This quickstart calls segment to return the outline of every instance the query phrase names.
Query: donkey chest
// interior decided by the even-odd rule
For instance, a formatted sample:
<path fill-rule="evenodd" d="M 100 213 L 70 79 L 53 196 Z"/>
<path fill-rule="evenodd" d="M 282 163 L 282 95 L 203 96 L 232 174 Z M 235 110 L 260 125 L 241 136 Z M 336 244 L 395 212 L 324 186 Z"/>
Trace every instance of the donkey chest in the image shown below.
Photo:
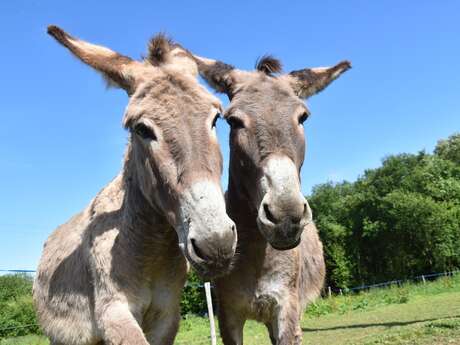
<path fill-rule="evenodd" d="M 268 253 L 258 267 L 253 267 L 256 278 L 253 282 L 252 293 L 249 304 L 251 317 L 259 321 L 264 322 L 270 320 L 277 306 L 285 304 L 295 286 L 296 274 L 293 265 L 289 264 L 284 260 L 280 260 L 280 256 L 274 258 L 272 253 Z M 286 255 L 282 252 L 281 256 Z"/>
<path fill-rule="evenodd" d="M 158 282 L 151 288 L 150 293 L 150 300 L 149 309 L 160 313 L 171 310 L 176 306 L 177 302 L 180 298 L 181 291 L 183 286 L 185 282 L 185 274 L 182 280 L 180 278 L 181 282 L 176 281 L 172 282 L 164 281 Z"/>
<path fill-rule="evenodd" d="M 172 304 L 177 303 L 178 298 L 185 283 L 187 274 L 187 263 L 184 257 L 181 253 L 176 253 L 178 254 L 166 262 L 157 262 L 153 270 L 148 273 L 151 278 L 149 280 L 150 284 L 148 287 L 150 291 L 151 301 L 150 305 L 157 309 L 167 308 Z"/>
<path fill-rule="evenodd" d="M 153 318 L 157 318 L 175 311 L 177 310 L 179 300 L 182 288 L 185 283 L 186 277 L 185 262 L 183 267 L 179 266 L 175 267 L 176 271 L 172 275 L 170 271 L 168 274 L 158 274 L 154 277 L 151 277 L 142 282 L 136 292 L 131 295 L 130 302 L 130 309 L 139 321 L 146 320 L 150 320 Z"/>
<path fill-rule="evenodd" d="M 282 304 L 285 294 L 285 287 L 277 281 L 259 281 L 254 291 L 252 298 L 251 297 L 250 310 L 251 318 L 255 319 L 259 321 L 264 322 L 268 320 L 272 314 L 277 305 Z"/>
<path fill-rule="evenodd" d="M 167 256 L 159 250 L 148 252 L 138 256 L 137 260 L 131 262 L 130 266 L 132 271 L 128 282 L 129 286 L 128 290 L 130 294 L 130 309 L 138 315 L 142 315 L 153 309 L 159 311 L 170 308 L 177 298 L 186 280 L 187 265 L 184 257 L 177 248 L 177 252 L 171 252 Z"/>

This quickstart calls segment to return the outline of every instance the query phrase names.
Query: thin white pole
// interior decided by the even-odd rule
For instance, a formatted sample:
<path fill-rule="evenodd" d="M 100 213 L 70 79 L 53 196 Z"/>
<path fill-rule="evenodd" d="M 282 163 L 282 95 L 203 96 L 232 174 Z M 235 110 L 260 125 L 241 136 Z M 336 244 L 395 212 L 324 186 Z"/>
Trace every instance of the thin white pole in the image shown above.
<path fill-rule="evenodd" d="M 208 310 L 208 314 L 210 322 L 211 345 L 215 345 L 217 344 L 216 340 L 216 336 L 214 318 L 213 308 L 212 304 L 211 287 L 209 282 L 205 282 L 204 286 L 205 288 L 206 297 Z"/>

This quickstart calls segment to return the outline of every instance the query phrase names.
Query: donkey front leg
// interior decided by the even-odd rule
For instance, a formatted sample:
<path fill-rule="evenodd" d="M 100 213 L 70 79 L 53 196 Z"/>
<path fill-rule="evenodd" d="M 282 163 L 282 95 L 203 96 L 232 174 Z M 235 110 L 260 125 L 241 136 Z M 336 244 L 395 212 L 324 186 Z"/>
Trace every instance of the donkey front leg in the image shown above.
<path fill-rule="evenodd" d="M 130 311 L 128 305 L 119 301 L 111 302 L 96 314 L 99 316 L 98 322 L 102 332 L 102 336 L 105 344 L 110 345 L 149 345 L 140 326 Z"/>
<path fill-rule="evenodd" d="M 219 318 L 219 325 L 220 333 L 224 345 L 243 345 L 243 332 L 244 324 L 246 320 L 235 310 L 225 308 L 224 306 L 220 306 L 218 318 Z"/>
<path fill-rule="evenodd" d="M 266 324 L 269 331 L 271 340 L 273 345 L 302 345 L 302 331 L 300 325 L 299 307 L 298 307 L 297 303 L 290 303 L 289 302 L 278 306 L 277 311 L 273 317 L 271 324 Z"/>

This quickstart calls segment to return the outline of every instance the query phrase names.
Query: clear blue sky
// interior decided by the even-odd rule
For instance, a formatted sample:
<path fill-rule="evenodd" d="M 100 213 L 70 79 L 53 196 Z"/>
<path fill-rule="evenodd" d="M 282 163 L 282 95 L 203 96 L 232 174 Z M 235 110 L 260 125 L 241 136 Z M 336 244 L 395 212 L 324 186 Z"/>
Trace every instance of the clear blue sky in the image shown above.
<path fill-rule="evenodd" d="M 312 115 L 306 125 L 308 148 L 302 175 L 304 192 L 309 193 L 313 185 L 331 180 L 355 180 L 365 169 L 378 166 L 385 155 L 402 152 L 431 151 L 438 140 L 460 129 L 460 27 L 459 23 L 460 1 L 318 1 L 314 2 L 228 1 L 195 1 L 191 2 L 155 1 L 130 2 L 102 1 L 18 1 L 0 1 L 1 123 L 0 142 L 0 269 L 35 269 L 44 240 L 55 227 L 83 208 L 90 200 L 120 169 L 127 136 L 121 125 L 121 118 L 128 99 L 121 90 L 106 90 L 98 74 L 79 62 L 45 33 L 47 24 L 57 24 L 76 36 L 110 47 L 124 54 L 137 57 L 144 53 L 148 37 L 159 31 L 166 31 L 185 46 L 199 54 L 220 59 L 246 69 L 252 69 L 256 57 L 271 52 L 283 60 L 285 70 L 332 64 L 342 59 L 352 60 L 353 68 L 321 94 L 308 101 Z M 220 120 L 218 130 L 225 158 L 228 163 L 227 125 Z"/>

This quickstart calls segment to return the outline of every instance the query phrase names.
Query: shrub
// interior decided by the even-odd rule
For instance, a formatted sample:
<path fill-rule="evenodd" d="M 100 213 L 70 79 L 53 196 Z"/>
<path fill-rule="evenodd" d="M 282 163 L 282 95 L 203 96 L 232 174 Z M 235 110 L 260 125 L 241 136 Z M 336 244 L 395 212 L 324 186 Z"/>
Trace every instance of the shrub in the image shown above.
<path fill-rule="evenodd" d="M 19 297 L 24 296 L 31 295 L 32 289 L 32 277 L 28 275 L 24 274 L 11 274 L 7 275 L 0 276 L 0 303 L 5 302 L 16 299 Z"/>
<path fill-rule="evenodd" d="M 184 316 L 188 314 L 194 314 L 203 315 L 206 313 L 207 309 L 205 293 L 203 285 L 203 282 L 194 271 L 191 271 L 188 276 L 187 283 L 183 290 L 180 303 L 181 309 L 181 314 Z"/>
<path fill-rule="evenodd" d="M 0 337 L 10 337 L 21 336 L 33 333 L 35 334 L 39 334 L 40 330 L 37 324 L 36 314 L 34 308 L 31 296 L 21 296 L 16 301 L 4 302 L 0 304 Z"/>
<path fill-rule="evenodd" d="M 37 321 L 32 299 L 32 277 L 22 274 L 15 275 L 8 275 L 0 276 L 0 337 L 12 337 L 25 335 L 33 333 L 41 333 L 37 325 Z"/>

